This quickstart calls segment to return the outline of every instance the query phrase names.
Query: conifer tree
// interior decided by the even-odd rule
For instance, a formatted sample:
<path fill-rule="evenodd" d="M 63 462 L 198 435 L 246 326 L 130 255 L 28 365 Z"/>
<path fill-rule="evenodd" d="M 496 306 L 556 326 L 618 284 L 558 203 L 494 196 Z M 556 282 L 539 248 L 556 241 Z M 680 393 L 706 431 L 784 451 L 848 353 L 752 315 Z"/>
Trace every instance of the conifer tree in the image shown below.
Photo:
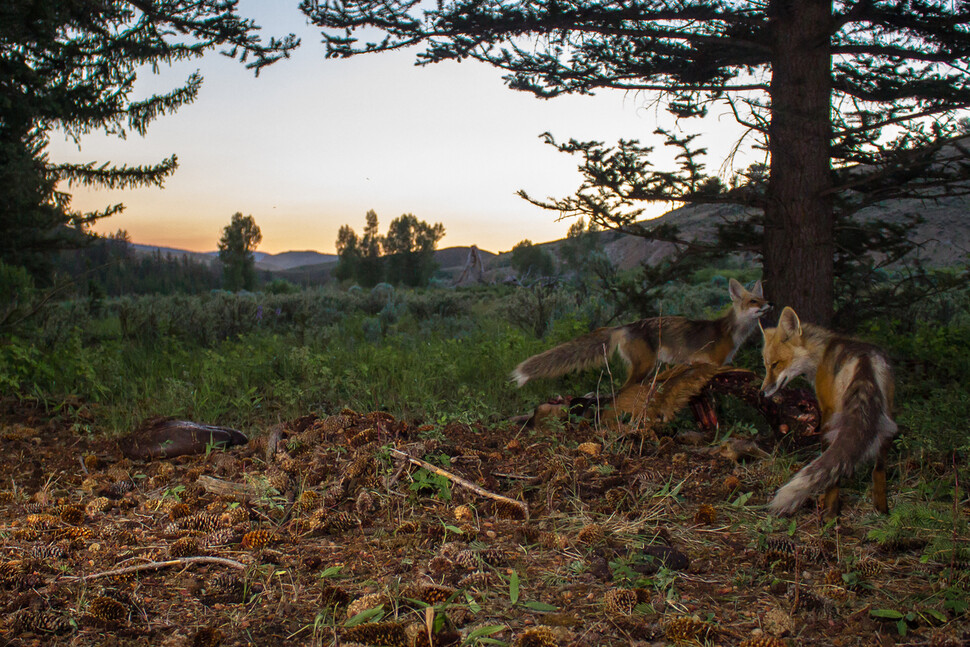
<path fill-rule="evenodd" d="M 51 129 L 59 128 L 75 139 L 96 130 L 123 137 L 130 132 L 143 134 L 152 121 L 194 100 L 203 82 L 198 72 L 190 75 L 182 86 L 142 99 L 133 98 L 132 92 L 139 69 L 199 57 L 215 48 L 240 61 L 256 72 L 286 55 L 299 44 L 293 35 L 261 41 L 257 24 L 239 14 L 236 1 L 138 0 L 7 0 L 0 4 L 0 262 L 23 266 L 42 278 L 48 268 L 51 251 L 83 244 L 90 223 L 121 211 L 121 205 L 108 206 L 104 210 L 85 214 L 71 209 L 70 196 L 57 183 L 115 188 L 160 185 L 177 167 L 176 155 L 147 166 L 112 165 L 106 162 L 61 165 L 50 160 L 45 151 Z"/>
<path fill-rule="evenodd" d="M 433 256 L 437 244 L 444 235 L 444 227 L 440 222 L 432 225 L 418 219 L 412 214 L 405 214 L 392 221 L 385 236 L 380 236 L 378 217 L 374 210 L 369 210 L 366 215 L 366 224 L 361 237 L 347 224 L 340 227 L 336 244 L 339 261 L 333 273 L 338 280 L 352 279 L 358 281 L 362 287 L 371 287 L 384 280 L 396 285 L 401 283 L 414 287 L 427 285 L 436 267 Z"/>
<path fill-rule="evenodd" d="M 356 233 L 349 225 L 344 225 L 339 228 L 336 249 L 338 257 L 338 263 L 334 270 L 334 276 L 339 280 L 353 279 L 358 275 L 361 256 L 360 242 Z"/>
<path fill-rule="evenodd" d="M 531 240 L 525 239 L 515 245 L 511 251 L 511 266 L 521 274 L 533 277 L 550 277 L 553 273 L 555 264 L 551 255 L 541 247 L 533 244 Z"/>
<path fill-rule="evenodd" d="M 220 260 L 223 264 L 223 270 L 224 288 L 231 291 L 244 290 L 254 291 L 256 284 L 256 278 L 254 251 L 262 239 L 260 228 L 256 224 L 252 215 L 244 216 L 238 211 L 232 217 L 230 224 L 225 227 L 218 245 Z"/>
<path fill-rule="evenodd" d="M 409 213 L 401 216 L 391 222 L 383 242 L 384 253 L 387 258 L 387 275 L 391 283 L 402 283 L 410 287 L 424 286 L 428 284 L 437 266 L 434 260 L 434 252 L 437 244 L 445 234 L 444 226 L 440 223 L 432 225 Z"/>
<path fill-rule="evenodd" d="M 585 182 L 574 197 L 536 203 L 620 231 L 683 243 L 675 230 L 651 228 L 640 222 L 643 201 L 737 205 L 757 208 L 731 235 L 736 249 L 751 249 L 762 256 L 766 291 L 774 301 L 794 306 L 805 320 L 828 323 L 833 317 L 835 263 L 846 260 L 839 230 L 858 229 L 850 215 L 869 204 L 895 197 L 930 198 L 967 190 L 968 164 L 963 148 L 955 139 L 958 111 L 970 106 L 970 3 L 945 0 L 631 0 L 627 2 L 572 0 L 445 0 L 431 7 L 408 0 L 331 0 L 300 5 L 309 18 L 323 28 L 329 56 L 338 58 L 423 44 L 417 63 L 475 59 L 504 70 L 507 86 L 546 98 L 613 88 L 653 95 L 679 120 L 707 115 L 714 105 L 724 105 L 768 155 L 767 168 L 753 167 L 725 182 L 706 173 L 693 133 L 658 131 L 681 152 L 677 170 L 655 170 L 651 165 L 651 149 L 632 139 L 608 147 L 599 142 L 549 142 L 563 151 L 580 155 Z"/>
<path fill-rule="evenodd" d="M 359 264 L 358 277 L 363 287 L 372 287 L 384 279 L 384 266 L 381 257 L 381 252 L 383 240 L 378 231 L 378 216 L 374 210 L 369 210 L 366 214 L 366 223 L 361 240 L 361 258 Z"/>

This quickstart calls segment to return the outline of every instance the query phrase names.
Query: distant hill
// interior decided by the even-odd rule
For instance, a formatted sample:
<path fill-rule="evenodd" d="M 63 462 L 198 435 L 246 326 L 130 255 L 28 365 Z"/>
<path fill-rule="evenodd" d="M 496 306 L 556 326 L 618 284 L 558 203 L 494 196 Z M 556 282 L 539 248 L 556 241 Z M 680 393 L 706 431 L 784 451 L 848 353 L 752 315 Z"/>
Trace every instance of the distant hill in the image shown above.
<path fill-rule="evenodd" d="M 289 251 L 276 254 L 260 254 L 256 259 L 256 268 L 274 271 L 288 270 L 304 266 L 314 265 L 336 261 L 338 257 L 334 254 L 326 254 L 313 251 Z"/>
<path fill-rule="evenodd" d="M 435 259 L 439 266 L 439 271 L 455 271 L 460 272 L 464 267 L 468 259 L 471 248 L 470 246 L 461 246 L 457 247 L 450 247 L 435 251 Z M 490 261 L 497 258 L 497 254 L 485 250 L 479 249 L 479 255 L 487 268 Z"/>
<path fill-rule="evenodd" d="M 951 197 L 935 201 L 911 200 L 898 200 L 877 204 L 860 211 L 856 216 L 861 219 L 881 219 L 902 224 L 910 214 L 919 214 L 925 221 L 912 229 L 911 240 L 920 243 L 920 248 L 915 254 L 926 267 L 947 267 L 967 262 L 970 251 L 970 197 Z M 715 236 L 717 223 L 740 218 L 746 211 L 741 207 L 733 205 L 692 205 L 670 211 L 651 222 L 672 224 L 679 228 L 681 235 L 688 240 L 710 241 Z M 598 234 L 604 251 L 617 268 L 623 270 L 634 268 L 644 263 L 656 264 L 674 252 L 673 244 L 605 231 Z M 557 254 L 562 239 L 542 244 L 551 253 Z M 496 259 L 495 264 L 502 264 L 509 254 L 502 254 Z"/>
<path fill-rule="evenodd" d="M 917 255 L 926 267 L 946 267 L 966 262 L 970 253 L 970 197 L 951 197 L 935 201 L 897 200 L 875 205 L 859 212 L 858 218 L 882 218 L 892 222 L 902 222 L 910 214 L 919 214 L 926 220 L 912 229 L 912 239 L 922 244 Z M 316 285 L 327 281 L 338 259 L 337 255 L 308 251 L 293 251 L 271 254 L 256 251 L 256 268 L 301 285 Z M 673 244 L 605 231 L 598 233 L 604 251 L 617 268 L 622 270 L 634 268 L 645 262 L 655 264 L 674 252 Z M 675 224 L 686 239 L 711 240 L 716 232 L 716 223 L 737 218 L 744 214 L 743 208 L 731 205 L 695 205 L 673 210 L 656 219 L 657 223 Z M 435 258 L 439 265 L 439 275 L 458 277 L 469 257 L 470 247 L 461 246 L 436 250 Z M 488 280 L 500 280 L 512 272 L 509 266 L 510 252 L 498 254 L 479 249 Z M 217 252 L 200 253 L 173 248 L 131 244 L 136 253 L 155 253 L 185 255 L 210 263 L 217 260 Z M 538 244 L 556 256 L 563 239 Z"/>
<path fill-rule="evenodd" d="M 338 257 L 334 255 L 319 255 L 323 256 L 330 256 L 329 260 L 277 270 L 271 270 L 274 275 L 300 285 L 313 285 L 322 283 L 328 280 L 331 273 L 337 263 Z M 461 247 L 450 247 L 435 251 L 435 259 L 439 266 L 438 272 L 456 276 L 460 273 L 468 259 L 471 247 L 463 246 Z M 487 269 L 490 260 L 498 257 L 494 253 L 479 249 L 479 255 L 485 262 Z"/>
<path fill-rule="evenodd" d="M 158 252 L 164 256 L 171 255 L 176 257 L 185 256 L 189 256 L 200 262 L 214 263 L 217 259 L 214 252 L 195 252 L 176 248 L 130 243 L 132 250 L 137 254 L 149 255 Z"/>
<path fill-rule="evenodd" d="M 286 270 L 301 266 L 330 262 L 337 259 L 336 254 L 327 254 L 314 251 L 290 251 L 274 254 L 257 251 L 254 254 L 257 269 L 275 271 Z M 218 252 L 196 252 L 175 248 L 131 243 L 132 249 L 138 254 L 152 254 L 158 252 L 163 255 L 184 256 L 190 256 L 200 261 L 211 263 L 218 261 Z"/>

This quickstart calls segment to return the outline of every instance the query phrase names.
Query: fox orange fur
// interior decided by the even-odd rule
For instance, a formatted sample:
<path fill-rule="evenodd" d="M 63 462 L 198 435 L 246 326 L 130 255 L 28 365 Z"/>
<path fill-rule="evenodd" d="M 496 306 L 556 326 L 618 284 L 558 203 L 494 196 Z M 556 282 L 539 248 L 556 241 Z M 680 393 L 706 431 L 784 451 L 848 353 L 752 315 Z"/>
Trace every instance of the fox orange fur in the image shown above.
<path fill-rule="evenodd" d="M 724 316 L 713 320 L 692 320 L 679 316 L 654 317 L 619 326 L 601 328 L 531 357 L 520 363 L 512 373 L 512 377 L 520 387 L 532 379 L 556 377 L 567 373 L 604 364 L 617 351 L 630 370 L 621 390 L 637 385 L 654 372 L 659 363 L 682 364 L 708 363 L 718 365 L 730 362 L 739 347 L 753 331 L 759 319 L 771 306 L 764 298 L 760 280 L 750 292 L 734 279 L 730 279 L 728 289 L 733 304 Z"/>
<path fill-rule="evenodd" d="M 882 513 L 888 512 L 885 473 L 885 461 L 889 443 L 898 430 L 892 418 L 894 387 L 892 369 L 886 354 L 876 346 L 848 337 L 844 337 L 816 325 L 801 322 L 793 309 L 786 307 L 781 314 L 777 328 L 763 330 L 766 376 L 761 389 L 763 396 L 769 397 L 795 377 L 802 375 L 813 381 L 821 412 L 822 429 L 828 446 L 821 455 L 801 470 L 776 493 L 768 507 L 775 515 L 793 514 L 810 496 L 825 491 L 824 503 L 826 517 L 838 515 L 840 479 L 851 475 L 859 463 L 875 459 L 873 475 L 873 504 Z"/>

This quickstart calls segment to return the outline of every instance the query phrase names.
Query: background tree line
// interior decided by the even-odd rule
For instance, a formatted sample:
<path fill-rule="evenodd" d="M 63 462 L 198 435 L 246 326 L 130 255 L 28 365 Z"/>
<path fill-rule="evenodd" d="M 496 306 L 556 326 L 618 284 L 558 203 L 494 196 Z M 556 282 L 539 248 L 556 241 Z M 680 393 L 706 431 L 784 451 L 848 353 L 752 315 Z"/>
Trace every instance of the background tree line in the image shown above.
<path fill-rule="evenodd" d="M 140 253 L 135 250 L 126 231 L 122 230 L 107 236 L 91 236 L 83 247 L 73 250 L 62 250 L 50 258 L 50 268 L 54 275 L 74 277 L 74 283 L 64 286 L 63 294 L 87 298 L 96 302 L 101 298 L 134 295 L 196 294 L 219 288 L 231 291 L 247 290 L 251 291 L 257 289 L 258 279 L 253 251 L 261 240 L 260 229 L 251 215 L 245 216 L 237 212 L 223 230 L 219 243 L 219 264 L 197 258 L 187 254 L 179 255 L 155 250 L 149 253 Z"/>
<path fill-rule="evenodd" d="M 510 88 L 546 98 L 610 88 L 640 92 L 668 110 L 677 127 L 655 131 L 679 152 L 675 169 L 654 169 L 653 149 L 629 138 L 612 145 L 544 136 L 558 151 L 579 156 L 583 183 L 572 197 L 531 201 L 567 217 L 582 216 L 601 227 L 676 244 L 683 254 L 661 269 L 646 268 L 635 290 L 641 293 L 684 271 L 683 262 L 708 263 L 715 256 L 742 251 L 762 264 L 769 297 L 794 306 L 808 320 L 829 323 L 837 305 L 854 308 L 892 298 L 904 302 L 936 288 L 944 278 L 917 272 L 889 291 L 873 293 L 874 251 L 890 262 L 912 247 L 904 224 L 859 223 L 852 217 L 862 208 L 893 198 L 931 199 L 969 191 L 970 159 L 960 141 L 959 121 L 970 104 L 970 16 L 963 4 L 939 0 L 771 0 L 767 2 L 714 0 L 597 2 L 575 0 L 449 1 L 435 5 L 339 0 L 300 5 L 307 17 L 322 28 L 328 57 L 346 57 L 424 44 L 418 63 L 472 58 L 501 69 Z M 50 284 L 54 252 L 88 243 L 91 223 L 120 211 L 121 204 L 84 214 L 71 209 L 70 185 L 116 188 L 161 185 L 178 167 L 175 155 L 149 165 L 59 164 L 47 158 L 46 145 L 53 128 L 75 138 L 94 130 L 117 136 L 144 132 L 153 121 L 196 98 L 203 79 L 194 73 L 179 87 L 138 100 L 132 94 L 139 67 L 190 59 L 221 49 L 255 71 L 286 56 L 300 44 L 293 35 L 262 41 L 258 27 L 231 3 L 89 0 L 67 3 L 9 0 L 0 11 L 0 263 L 25 270 L 40 285 Z M 370 224 L 359 241 L 349 228 L 342 237 L 346 259 L 340 271 L 366 285 L 381 279 L 420 285 L 429 276 L 414 220 L 401 234 L 387 235 L 387 248 Z M 715 175 L 705 171 L 704 150 L 683 124 L 708 115 L 717 105 L 733 115 L 765 162 Z M 684 240 L 677 231 L 641 220 L 643 202 L 737 206 L 741 216 L 724 225 L 717 242 Z M 373 28 L 385 37 L 359 41 L 356 35 Z"/>
<path fill-rule="evenodd" d="M 366 215 L 366 223 L 361 237 L 347 224 L 340 227 L 336 244 L 339 261 L 334 273 L 336 279 L 354 281 L 364 287 L 371 287 L 381 282 L 412 287 L 427 286 L 438 264 L 434 261 L 434 251 L 445 234 L 444 226 L 440 223 L 430 224 L 409 213 L 392 220 L 384 237 L 379 234 L 378 216 L 374 210 L 369 210 Z"/>
<path fill-rule="evenodd" d="M 98 238 L 82 249 L 62 251 L 53 262 L 55 272 L 78 278 L 77 282 L 69 293 L 96 301 L 101 298 L 127 295 L 170 294 L 176 293 L 197 294 L 222 287 L 218 268 L 211 263 L 185 255 L 165 254 L 157 250 L 149 254 L 140 254 L 133 249 L 127 232 L 120 230 L 112 235 Z"/>

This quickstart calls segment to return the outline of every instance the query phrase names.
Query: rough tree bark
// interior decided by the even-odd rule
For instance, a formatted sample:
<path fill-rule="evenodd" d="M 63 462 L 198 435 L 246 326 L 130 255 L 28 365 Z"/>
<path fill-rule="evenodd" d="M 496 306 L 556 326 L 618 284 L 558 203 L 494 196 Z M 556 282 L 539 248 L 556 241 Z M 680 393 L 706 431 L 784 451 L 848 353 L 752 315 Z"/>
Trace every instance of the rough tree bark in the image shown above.
<path fill-rule="evenodd" d="M 769 143 L 771 179 L 766 198 L 763 260 L 766 293 L 775 304 L 792 306 L 803 320 L 825 325 L 831 324 L 834 303 L 833 272 L 834 240 L 830 164 L 831 107 L 831 57 L 829 42 L 832 14 L 832 0 L 773 0 L 769 6 L 769 16 L 773 23 L 771 96 L 772 106 Z"/>

